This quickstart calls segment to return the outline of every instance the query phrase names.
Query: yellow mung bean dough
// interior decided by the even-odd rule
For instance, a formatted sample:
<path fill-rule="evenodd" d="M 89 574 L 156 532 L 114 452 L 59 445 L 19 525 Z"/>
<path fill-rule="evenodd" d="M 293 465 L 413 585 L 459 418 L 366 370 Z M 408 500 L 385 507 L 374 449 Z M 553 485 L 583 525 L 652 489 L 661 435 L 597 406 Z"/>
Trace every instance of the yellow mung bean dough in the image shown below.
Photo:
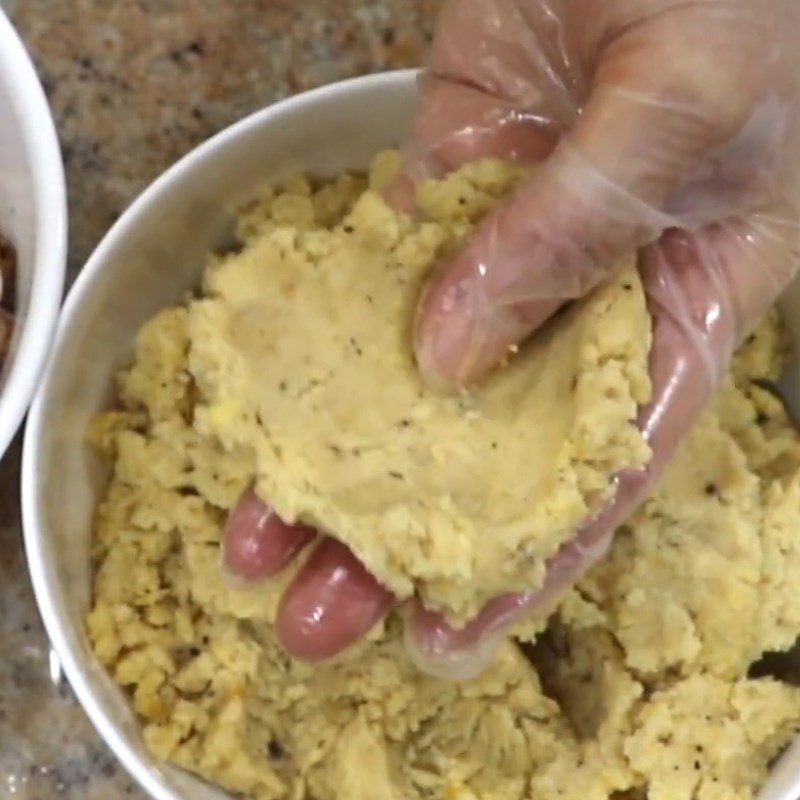
<path fill-rule="evenodd" d="M 613 280 L 567 312 L 477 391 L 454 397 L 436 393 L 422 384 L 411 351 L 411 326 L 422 283 L 437 259 L 463 240 L 476 216 L 516 182 L 520 171 L 500 162 L 483 162 L 420 192 L 422 223 L 392 211 L 373 188 L 362 192 L 341 219 L 318 220 L 314 196 L 297 190 L 263 201 L 248 211 L 243 224 L 244 250 L 210 265 L 204 277 L 204 297 L 188 307 L 189 368 L 201 396 L 194 413 L 197 430 L 220 441 L 227 450 L 244 449 L 253 455 L 257 491 L 287 521 L 309 523 L 348 544 L 368 568 L 402 600 L 417 592 L 429 607 L 445 610 L 453 620 L 465 620 L 497 593 L 541 585 L 545 560 L 608 498 L 614 472 L 645 462 L 649 452 L 634 423 L 638 404 L 647 399 L 650 328 L 642 288 L 632 263 L 620 269 Z"/>
<path fill-rule="evenodd" d="M 261 800 L 609 800 L 612 796 L 661 800 L 752 800 L 772 761 L 800 725 L 800 690 L 770 677 L 748 677 L 763 653 L 789 649 L 800 629 L 800 439 L 766 383 L 782 370 L 785 346 L 774 316 L 759 328 L 738 354 L 731 374 L 649 501 L 618 532 L 611 553 L 561 604 L 534 645 L 508 639 L 483 677 L 460 683 L 423 676 L 408 660 L 402 645 L 402 613 L 395 612 L 360 644 L 328 664 L 313 666 L 294 660 L 279 647 L 273 628 L 277 602 L 293 571 L 259 585 L 232 588 L 220 575 L 220 536 L 226 513 L 255 476 L 266 498 L 283 491 L 283 513 L 314 521 L 381 517 L 396 528 L 350 525 L 345 540 L 401 594 L 415 588 L 457 617 L 486 594 L 538 575 L 536 566 L 581 515 L 604 499 L 612 471 L 648 456 L 630 421 L 649 390 L 645 370 L 649 335 L 640 284 L 631 268 L 564 316 L 481 392 L 452 400 L 426 393 L 415 378 L 408 341 L 414 291 L 400 284 L 401 274 L 416 287 L 433 262 L 467 234 L 471 225 L 517 178 L 509 167 L 484 163 L 421 190 L 422 223 L 392 213 L 376 195 L 392 156 L 382 156 L 369 181 L 345 175 L 317 190 L 301 179 L 267 192 L 240 215 L 241 253 L 211 258 L 201 299 L 159 313 L 139 334 L 134 362 L 119 378 L 119 407 L 97 418 L 90 438 L 114 469 L 97 514 L 93 541 L 94 601 L 87 623 L 94 651 L 131 698 L 150 751 L 246 797 Z M 497 578 L 460 553 L 479 547 L 478 528 L 465 528 L 468 511 L 495 525 Z M 511 487 L 472 462 L 469 438 L 485 443 L 496 434 L 504 455 L 493 463 Z M 422 474 L 435 476 L 422 497 L 453 494 L 449 506 L 422 509 L 412 491 Z M 549 491 L 547 516 L 522 508 L 524 487 Z M 388 529 L 407 536 L 407 556 L 382 540 Z M 463 477 L 477 468 L 493 505 Z M 367 293 L 386 310 L 385 325 L 369 315 Z M 443 524 L 450 543 L 411 524 Z M 377 371 L 367 390 L 361 383 L 365 369 Z M 480 583 L 479 594 L 468 595 L 468 575 Z M 542 526 L 541 542 L 520 520 Z M 386 475 L 402 463 L 403 480 Z M 400 422 L 384 439 L 380 427 Z M 550 466 L 540 450 L 550 440 Z M 291 406 L 307 427 L 292 421 Z"/>

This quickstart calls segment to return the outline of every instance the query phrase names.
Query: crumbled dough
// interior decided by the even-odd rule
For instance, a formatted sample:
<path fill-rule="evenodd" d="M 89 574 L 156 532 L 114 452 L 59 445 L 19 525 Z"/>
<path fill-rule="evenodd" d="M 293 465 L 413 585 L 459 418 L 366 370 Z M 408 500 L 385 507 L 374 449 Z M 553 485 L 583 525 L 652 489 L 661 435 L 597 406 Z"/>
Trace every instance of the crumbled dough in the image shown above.
<path fill-rule="evenodd" d="M 97 511 L 93 543 L 96 578 L 88 629 L 93 648 L 116 681 L 128 691 L 151 752 L 254 800 L 639 800 L 753 800 L 771 762 L 800 727 L 800 690 L 770 678 L 749 678 L 749 667 L 766 650 L 786 650 L 800 631 L 800 445 L 799 437 L 768 385 L 782 369 L 783 343 L 775 317 L 766 322 L 738 354 L 732 374 L 672 465 L 657 492 L 618 534 L 610 555 L 567 596 L 534 646 L 506 640 L 485 675 L 467 682 L 447 682 L 420 674 L 403 651 L 400 613 L 375 627 L 368 639 L 329 664 L 309 666 L 286 655 L 272 631 L 278 599 L 292 572 L 257 586 L 233 588 L 220 575 L 220 532 L 226 513 L 258 469 L 253 448 L 212 436 L 190 362 L 193 322 L 184 307 L 157 315 L 139 334 L 134 364 L 120 376 L 118 408 L 101 416 L 92 427 L 91 440 L 113 467 L 110 486 Z M 364 188 L 357 178 L 342 178 L 315 193 L 307 182 L 295 182 L 248 209 L 241 222 L 247 236 L 276 235 L 281 225 L 266 219 L 296 205 L 338 226 Z"/>
<path fill-rule="evenodd" d="M 677 456 L 657 491 L 619 532 L 611 556 L 596 568 L 579 588 L 582 605 L 574 620 L 587 613 L 585 603 L 591 603 L 597 616 L 615 631 L 629 667 L 642 675 L 671 669 L 686 674 L 701 669 L 723 678 L 736 678 L 764 652 L 788 649 L 800 633 L 800 604 L 791 601 L 792 586 L 800 582 L 800 542 L 796 517 L 800 504 L 800 442 L 779 399 L 758 384 L 776 377 L 775 359 L 782 345 L 774 321 L 763 326 L 736 358 L 731 375 L 739 374 L 739 384 L 729 377 Z M 566 615 L 580 606 L 574 600 L 563 608 Z"/>
<path fill-rule="evenodd" d="M 285 520 L 309 523 L 348 544 L 373 573 L 401 599 L 418 592 L 428 606 L 444 610 L 454 620 L 466 620 L 494 595 L 541 585 L 545 560 L 609 498 L 612 476 L 622 468 L 644 464 L 649 451 L 634 423 L 638 406 L 648 398 L 647 359 L 651 330 L 642 288 L 632 262 L 619 270 L 615 278 L 564 314 L 480 389 L 457 397 L 439 395 L 422 384 L 412 356 L 410 328 L 422 283 L 441 253 L 451 248 L 469 232 L 472 220 L 518 179 L 518 170 L 499 162 L 484 162 L 421 191 L 425 223 L 394 213 L 373 189 L 361 193 L 340 221 L 315 225 L 315 202 L 306 183 L 260 202 L 260 225 L 248 208 L 244 251 L 214 262 L 205 277 L 205 296 L 188 307 L 189 366 L 201 394 L 195 411 L 198 430 L 221 441 L 225 447 L 252 450 L 259 492 Z"/>

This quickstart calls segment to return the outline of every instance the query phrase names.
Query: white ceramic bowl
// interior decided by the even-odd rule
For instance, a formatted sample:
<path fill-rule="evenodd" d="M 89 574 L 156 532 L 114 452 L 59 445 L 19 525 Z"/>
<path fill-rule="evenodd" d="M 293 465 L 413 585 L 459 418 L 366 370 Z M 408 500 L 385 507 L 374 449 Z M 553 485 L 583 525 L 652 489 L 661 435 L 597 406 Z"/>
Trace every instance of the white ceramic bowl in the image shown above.
<path fill-rule="evenodd" d="M 38 382 L 54 332 L 63 286 L 66 255 L 66 195 L 63 169 L 57 137 L 46 98 L 24 47 L 4 13 L 0 9 L 0 230 L 15 246 L 18 255 L 16 325 L 9 352 L 0 371 L 0 458 L 20 424 Z"/>
<path fill-rule="evenodd" d="M 153 313 L 175 301 L 198 282 L 206 250 L 224 243 L 230 234 L 231 208 L 265 182 L 277 180 L 299 171 L 322 175 L 366 165 L 373 152 L 398 143 L 409 122 L 416 96 L 415 72 L 397 72 L 343 82 L 287 100 L 245 119 L 198 148 L 157 180 L 116 223 L 89 261 L 67 300 L 51 365 L 31 411 L 25 443 L 23 467 L 23 517 L 30 570 L 45 625 L 76 694 L 104 739 L 138 782 L 158 800 L 218 800 L 226 795 L 169 766 L 155 763 L 143 749 L 136 722 L 125 699 L 91 653 L 83 624 L 91 595 L 88 552 L 92 509 L 103 477 L 84 443 L 86 427 L 96 412 L 109 406 L 112 373 L 131 358 L 135 332 Z M 787 759 L 782 786 L 764 796 L 765 800 L 796 800 L 800 785 L 800 752 Z"/>

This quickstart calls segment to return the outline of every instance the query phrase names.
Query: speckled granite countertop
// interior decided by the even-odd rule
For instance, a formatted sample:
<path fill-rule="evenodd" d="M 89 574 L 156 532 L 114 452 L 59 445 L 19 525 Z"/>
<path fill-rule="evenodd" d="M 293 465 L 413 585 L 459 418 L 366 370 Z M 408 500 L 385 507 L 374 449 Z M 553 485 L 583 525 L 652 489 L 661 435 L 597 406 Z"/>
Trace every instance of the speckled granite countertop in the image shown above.
<path fill-rule="evenodd" d="M 69 276 L 71 281 L 105 231 L 142 188 L 185 152 L 232 121 L 283 96 L 355 74 L 420 64 L 439 0 L 124 0 L 0 0 L 20 31 L 36 61 L 55 114 L 65 157 L 69 190 L 71 234 Z M 96 735 L 66 686 L 55 686 L 50 678 L 49 648 L 35 609 L 22 553 L 18 500 L 19 442 L 0 465 L 0 797 L 27 800 L 111 800 L 143 797 Z"/>

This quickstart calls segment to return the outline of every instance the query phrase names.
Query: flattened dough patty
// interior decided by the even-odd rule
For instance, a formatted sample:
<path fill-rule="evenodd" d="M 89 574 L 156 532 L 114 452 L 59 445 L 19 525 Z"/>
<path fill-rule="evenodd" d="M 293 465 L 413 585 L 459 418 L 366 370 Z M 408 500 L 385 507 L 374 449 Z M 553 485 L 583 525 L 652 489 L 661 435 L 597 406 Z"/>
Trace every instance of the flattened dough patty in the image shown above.
<path fill-rule="evenodd" d="M 647 360 L 651 333 L 644 295 L 633 262 L 621 265 L 612 280 L 562 314 L 482 387 L 459 396 L 443 396 L 425 387 L 418 374 L 411 350 L 413 315 L 424 280 L 439 259 L 459 244 L 485 208 L 513 186 L 519 171 L 500 163 L 483 163 L 420 191 L 421 222 L 393 212 L 373 189 L 364 190 L 344 218 L 326 226 L 302 191 L 264 203 L 250 213 L 245 249 L 212 265 L 206 273 L 204 298 L 192 303 L 189 314 L 190 366 L 205 404 L 196 415 L 199 431 L 216 435 L 227 447 L 253 450 L 259 494 L 286 520 L 310 523 L 349 545 L 370 570 L 402 599 L 418 591 L 426 603 L 462 620 L 495 594 L 540 585 L 546 559 L 608 498 L 613 474 L 622 468 L 642 465 L 649 452 L 634 424 L 637 408 L 648 396 Z"/>

